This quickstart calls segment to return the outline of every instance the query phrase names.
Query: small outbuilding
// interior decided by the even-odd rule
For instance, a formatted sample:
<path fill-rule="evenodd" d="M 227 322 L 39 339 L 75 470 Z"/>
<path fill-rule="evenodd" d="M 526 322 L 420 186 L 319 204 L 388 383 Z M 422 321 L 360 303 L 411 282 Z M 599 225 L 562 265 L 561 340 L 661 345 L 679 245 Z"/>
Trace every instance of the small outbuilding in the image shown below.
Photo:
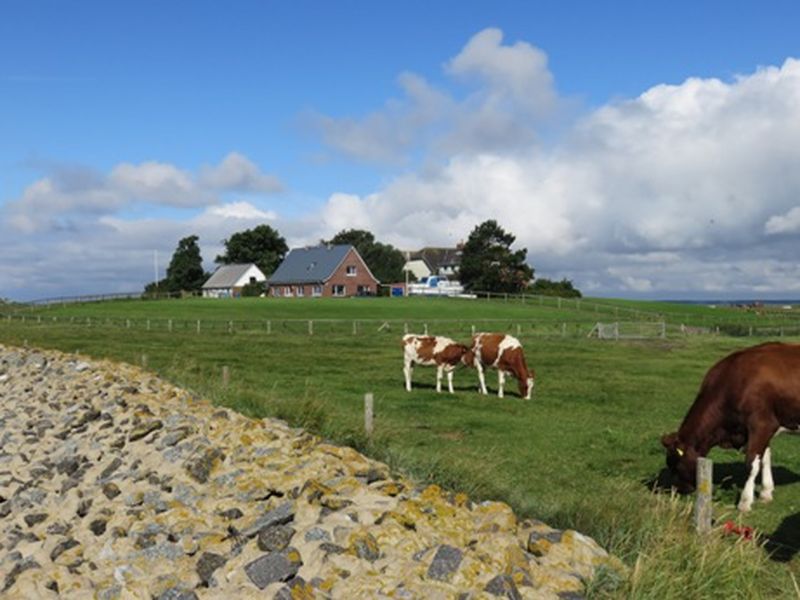
<path fill-rule="evenodd" d="M 269 295 L 276 297 L 341 297 L 377 295 L 379 282 L 373 275 L 356 249 L 351 245 L 323 245 L 314 247 L 296 248 L 290 251 L 278 268 L 268 280 L 270 288 Z"/>
<path fill-rule="evenodd" d="M 239 297 L 244 286 L 250 284 L 266 281 L 266 275 L 253 263 L 247 264 L 233 264 L 219 266 L 202 287 L 202 296 L 216 298 Z"/>

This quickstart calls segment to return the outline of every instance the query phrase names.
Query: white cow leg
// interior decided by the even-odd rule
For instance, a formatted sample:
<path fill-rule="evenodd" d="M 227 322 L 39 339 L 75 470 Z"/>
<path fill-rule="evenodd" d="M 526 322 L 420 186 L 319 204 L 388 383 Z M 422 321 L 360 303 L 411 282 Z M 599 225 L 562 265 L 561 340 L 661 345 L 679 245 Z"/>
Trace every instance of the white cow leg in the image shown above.
<path fill-rule="evenodd" d="M 448 387 L 451 394 L 454 393 L 453 382 L 453 371 L 451 370 L 447 372 Z"/>
<path fill-rule="evenodd" d="M 760 456 L 756 455 L 750 466 L 750 473 L 743 490 L 738 505 L 738 510 L 742 512 L 748 512 L 752 506 L 754 495 L 755 481 L 760 469 Z"/>
<path fill-rule="evenodd" d="M 436 381 L 436 388 L 437 394 L 441 392 L 443 373 L 443 368 L 440 364 L 440 366 L 437 366 Z"/>
<path fill-rule="evenodd" d="M 501 370 L 498 370 L 498 398 L 504 398 L 505 373 Z"/>
<path fill-rule="evenodd" d="M 535 383 L 535 380 L 532 378 L 528 378 L 527 383 L 528 383 L 528 387 L 527 392 L 525 399 L 527 400 L 531 399 Z"/>
<path fill-rule="evenodd" d="M 405 378 L 405 386 L 407 391 L 411 393 L 412 386 L 411 388 L 411 383 L 413 368 L 410 363 L 406 363 L 403 370 Z"/>
<path fill-rule="evenodd" d="M 759 497 L 761 501 L 766 503 L 773 500 L 774 482 L 771 467 L 771 450 L 768 446 L 764 452 L 762 463 L 762 488 Z"/>
<path fill-rule="evenodd" d="M 476 366 L 478 372 L 480 389 L 480 392 L 485 395 L 488 393 L 485 382 L 485 376 L 483 367 L 478 362 Z"/>

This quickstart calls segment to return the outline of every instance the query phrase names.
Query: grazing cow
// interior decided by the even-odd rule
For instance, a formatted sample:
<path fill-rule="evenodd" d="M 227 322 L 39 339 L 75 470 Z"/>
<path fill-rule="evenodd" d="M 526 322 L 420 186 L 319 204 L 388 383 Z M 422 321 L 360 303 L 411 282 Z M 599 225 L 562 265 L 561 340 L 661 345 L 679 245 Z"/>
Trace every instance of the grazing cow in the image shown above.
<path fill-rule="evenodd" d="M 469 358 L 469 348 L 446 337 L 407 334 L 403 337 L 404 359 L 404 371 L 406 391 L 411 391 L 411 380 L 414 364 L 437 367 L 436 386 L 437 392 L 441 392 L 443 373 L 447 373 L 449 393 L 453 393 L 453 371 L 460 364 L 471 365 L 471 358 Z"/>
<path fill-rule="evenodd" d="M 527 367 L 521 343 L 515 337 L 499 333 L 479 333 L 473 336 L 471 351 L 474 366 L 478 371 L 481 393 L 487 394 L 484 373 L 484 368 L 491 367 L 498 369 L 498 397 L 504 397 L 505 374 L 513 375 L 518 381 L 520 396 L 529 400 L 534 386 L 535 374 L 534 370 Z"/>
<path fill-rule="evenodd" d="M 772 437 L 781 431 L 800 431 L 800 346 L 778 343 L 767 343 L 732 353 L 715 364 L 706 374 L 696 398 L 677 432 L 663 436 L 661 441 L 666 449 L 666 460 L 679 492 L 686 493 L 694 489 L 697 458 L 706 456 L 712 447 L 745 449 L 749 474 L 738 505 L 739 511 L 749 511 L 752 505 L 756 478 L 762 468 L 762 488 L 759 498 L 765 502 L 771 501 L 774 488 L 769 444 Z"/>

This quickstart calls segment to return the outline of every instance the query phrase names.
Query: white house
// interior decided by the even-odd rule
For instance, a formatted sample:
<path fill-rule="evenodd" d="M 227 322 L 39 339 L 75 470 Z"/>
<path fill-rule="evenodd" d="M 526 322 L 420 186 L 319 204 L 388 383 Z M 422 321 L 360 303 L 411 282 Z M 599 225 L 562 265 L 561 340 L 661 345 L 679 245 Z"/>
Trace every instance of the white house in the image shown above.
<path fill-rule="evenodd" d="M 241 295 L 242 288 L 247 284 L 266 281 L 266 278 L 262 271 L 254 264 L 238 264 L 224 265 L 219 267 L 206 282 L 202 287 L 202 293 L 203 297 L 221 298 L 226 297 L 237 297 Z"/>

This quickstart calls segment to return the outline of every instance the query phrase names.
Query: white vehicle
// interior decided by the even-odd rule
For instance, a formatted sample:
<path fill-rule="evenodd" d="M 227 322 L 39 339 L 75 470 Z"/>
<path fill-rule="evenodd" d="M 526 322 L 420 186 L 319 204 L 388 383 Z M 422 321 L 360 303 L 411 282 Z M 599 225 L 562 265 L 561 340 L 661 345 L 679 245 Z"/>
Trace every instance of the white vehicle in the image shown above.
<path fill-rule="evenodd" d="M 457 281 L 449 281 L 447 277 L 437 276 L 430 276 L 421 278 L 418 283 L 412 283 L 408 285 L 408 295 L 454 296 L 462 296 L 464 292 L 463 286 Z"/>

